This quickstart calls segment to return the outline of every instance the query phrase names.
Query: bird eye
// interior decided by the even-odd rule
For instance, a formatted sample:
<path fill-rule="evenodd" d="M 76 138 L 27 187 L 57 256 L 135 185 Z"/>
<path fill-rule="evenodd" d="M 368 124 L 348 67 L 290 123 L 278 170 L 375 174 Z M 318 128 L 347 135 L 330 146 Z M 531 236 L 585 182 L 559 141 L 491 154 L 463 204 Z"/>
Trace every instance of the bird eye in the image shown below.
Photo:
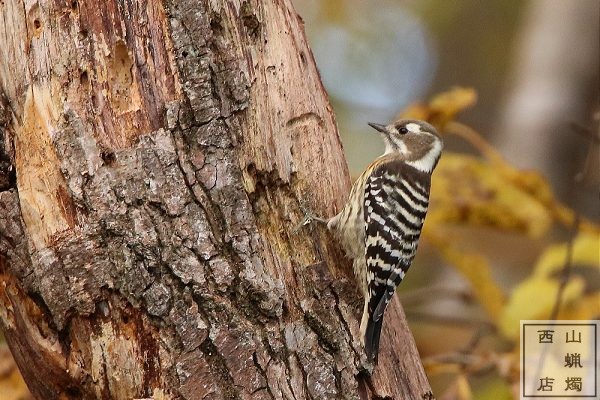
<path fill-rule="evenodd" d="M 408 133 L 408 129 L 405 127 L 400 127 L 398 130 L 399 133 L 402 134 L 406 134 Z"/>

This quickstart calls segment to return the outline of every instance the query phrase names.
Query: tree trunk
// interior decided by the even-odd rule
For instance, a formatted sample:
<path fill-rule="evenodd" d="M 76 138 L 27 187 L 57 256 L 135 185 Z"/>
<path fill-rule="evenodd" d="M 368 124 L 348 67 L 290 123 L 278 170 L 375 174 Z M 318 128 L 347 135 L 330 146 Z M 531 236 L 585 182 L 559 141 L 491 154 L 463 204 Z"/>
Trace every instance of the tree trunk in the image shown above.
<path fill-rule="evenodd" d="M 348 173 L 334 119 L 304 35 L 302 24 L 288 0 L 264 1 L 155 0 L 139 1 L 42 1 L 2 0 L 0 8 L 4 29 L 0 29 L 0 197 L 0 320 L 6 339 L 31 391 L 38 399 L 303 399 L 362 398 L 425 399 L 433 397 L 398 300 L 388 309 L 379 364 L 371 379 L 363 370 L 364 355 L 357 336 L 361 304 L 349 263 L 322 226 L 293 231 L 302 218 L 301 202 L 319 214 L 331 216 L 344 204 L 349 188 Z"/>

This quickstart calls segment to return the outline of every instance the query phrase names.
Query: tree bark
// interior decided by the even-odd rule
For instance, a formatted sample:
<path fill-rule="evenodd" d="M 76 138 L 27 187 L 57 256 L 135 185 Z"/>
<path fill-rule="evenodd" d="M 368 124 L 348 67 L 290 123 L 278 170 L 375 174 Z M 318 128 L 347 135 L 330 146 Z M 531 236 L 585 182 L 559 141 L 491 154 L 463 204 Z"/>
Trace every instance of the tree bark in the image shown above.
<path fill-rule="evenodd" d="M 302 23 L 288 0 L 264 1 L 169 0 L 165 1 L 3 0 L 0 9 L 4 29 L 0 29 L 0 211 L 0 322 L 14 357 L 33 395 L 40 399 L 304 399 L 363 398 L 424 399 L 433 398 L 399 302 L 391 304 L 383 330 L 380 364 L 371 378 L 363 370 L 364 355 L 356 334 L 362 305 L 348 261 L 321 226 L 293 231 L 302 218 L 301 203 L 322 215 L 332 216 L 343 205 L 350 187 L 347 168 L 331 110 L 303 32 Z"/>

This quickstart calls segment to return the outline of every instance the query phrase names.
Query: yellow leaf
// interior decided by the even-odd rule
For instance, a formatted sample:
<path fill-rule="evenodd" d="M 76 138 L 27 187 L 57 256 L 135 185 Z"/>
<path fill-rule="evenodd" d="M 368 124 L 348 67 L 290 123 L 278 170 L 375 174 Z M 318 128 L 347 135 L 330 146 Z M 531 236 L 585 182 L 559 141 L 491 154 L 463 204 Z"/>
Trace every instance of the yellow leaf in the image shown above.
<path fill-rule="evenodd" d="M 457 399 L 462 400 L 470 400 L 473 398 L 471 388 L 467 376 L 464 374 L 460 374 L 457 378 L 456 382 L 457 392 Z"/>
<path fill-rule="evenodd" d="M 568 244 L 564 243 L 559 245 L 554 245 L 547 248 L 538 259 L 531 277 L 523 281 L 515 288 L 503 313 L 500 328 L 507 337 L 518 338 L 519 319 L 548 319 L 555 303 L 559 286 L 559 273 L 564 267 L 566 261 Z M 562 298 L 562 305 L 558 318 L 563 319 L 593 319 L 600 313 L 600 293 L 597 291 L 585 294 L 592 282 L 587 282 L 583 275 L 572 269 L 569 281 L 566 286 Z M 596 273 L 600 272 L 600 244 L 598 236 L 592 233 L 580 233 L 573 243 L 572 262 L 572 267 L 594 268 Z"/>
<path fill-rule="evenodd" d="M 598 315 L 600 315 L 600 292 L 595 292 L 591 294 L 586 295 L 572 304 L 567 306 L 563 311 L 559 312 L 557 319 L 572 320 L 584 320 L 597 319 Z"/>
<path fill-rule="evenodd" d="M 559 282 L 555 279 L 538 276 L 533 276 L 521 282 L 513 291 L 506 306 L 501 315 L 499 326 L 502 333 L 507 337 L 516 340 L 519 338 L 520 320 L 544 319 L 548 319 L 556 301 L 557 294 L 559 289 Z M 581 296 L 584 289 L 584 280 L 578 277 L 574 277 L 569 281 L 565 287 L 562 297 L 563 304 L 568 304 Z"/>
<path fill-rule="evenodd" d="M 422 120 L 426 121 L 429 120 L 431 112 L 430 108 L 426 105 L 421 103 L 414 103 L 409 105 L 406 109 L 397 116 L 396 119 L 411 119 Z"/>
<path fill-rule="evenodd" d="M 432 179 L 431 203 L 428 219 L 430 224 L 448 223 L 492 227 L 499 229 L 521 232 L 537 238 L 547 231 L 552 224 L 552 219 L 550 214 L 543 204 L 502 175 L 491 165 L 475 157 L 453 153 L 445 153 Z"/>
<path fill-rule="evenodd" d="M 555 198 L 550 186 L 544 177 L 534 171 L 528 171 L 520 170 L 507 163 L 499 153 L 474 129 L 457 121 L 448 121 L 444 129 L 444 133 L 455 135 L 473 146 L 489 164 L 492 169 L 506 181 L 510 182 L 521 191 L 527 193 L 530 197 L 534 198 L 547 209 L 548 213 L 552 216 L 553 220 L 569 227 L 572 226 L 575 218 L 575 212 L 571 209 L 563 204 Z M 579 217 L 579 228 L 581 232 L 587 232 L 600 235 L 600 227 L 585 218 Z"/>
<path fill-rule="evenodd" d="M 505 164 L 502 169 L 502 174 L 516 186 L 536 199 L 543 204 L 552 204 L 555 200 L 554 195 L 549 184 L 544 177 L 537 172 L 525 170 L 520 170 L 513 167 L 508 164 Z"/>
<path fill-rule="evenodd" d="M 447 121 L 454 119 L 457 114 L 462 111 L 473 106 L 477 100 L 477 94 L 475 90 L 471 88 L 466 88 L 456 87 L 448 91 L 438 94 L 430 101 L 429 105 L 439 120 L 448 122 Z"/>
<path fill-rule="evenodd" d="M 571 264 L 574 266 L 595 268 L 600 270 L 600 236 L 590 233 L 583 233 L 578 235 L 573 244 L 572 257 Z M 548 247 L 540 257 L 534 269 L 534 274 L 541 276 L 549 276 L 558 271 L 562 270 L 565 266 L 568 249 L 568 244 L 565 243 Z"/>
<path fill-rule="evenodd" d="M 424 362 L 424 367 L 426 372 L 428 376 L 431 376 L 441 374 L 456 374 L 462 372 L 462 366 L 457 364 L 450 363 Z"/>
<path fill-rule="evenodd" d="M 437 95 L 426 105 L 417 103 L 410 106 L 399 114 L 398 118 L 419 119 L 426 120 L 442 131 L 446 123 L 454 119 L 458 113 L 474 105 L 477 100 L 477 94 L 475 90 L 471 88 L 467 88 L 455 87 L 448 91 Z"/>

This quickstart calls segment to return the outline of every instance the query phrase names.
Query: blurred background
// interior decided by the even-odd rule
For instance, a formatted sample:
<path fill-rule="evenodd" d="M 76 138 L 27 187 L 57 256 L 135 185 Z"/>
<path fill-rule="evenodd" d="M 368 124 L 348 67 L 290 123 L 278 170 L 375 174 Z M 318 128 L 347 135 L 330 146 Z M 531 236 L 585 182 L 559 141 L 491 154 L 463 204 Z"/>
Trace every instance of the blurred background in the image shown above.
<path fill-rule="evenodd" d="M 572 178 L 582 167 L 590 142 L 574 136 L 570 124 L 592 125 L 593 113 L 599 109 L 599 3 L 594 0 L 498 0 L 482 2 L 477 0 L 379 0 L 370 2 L 358 0 L 294 0 L 295 7 L 305 23 L 305 29 L 324 83 L 334 106 L 350 169 L 354 176 L 382 150 L 376 136 L 370 136 L 366 121 L 386 122 L 411 103 L 426 100 L 431 96 L 455 86 L 473 87 L 479 95 L 477 105 L 463 114 L 460 120 L 478 129 L 514 166 L 539 170 L 548 177 L 560 196 L 590 214 L 598 214 L 598 190 L 575 194 L 570 191 Z M 450 142 L 448 148 L 463 150 L 458 143 Z"/>
<path fill-rule="evenodd" d="M 366 126 L 367 121 L 386 123 L 400 115 L 427 117 L 448 111 L 448 116 L 438 125 L 459 134 L 445 134 L 446 150 L 433 178 L 432 201 L 419 251 L 410 273 L 398 290 L 437 399 L 518 399 L 518 328 L 520 319 L 600 319 L 600 238 L 598 229 L 600 176 L 599 41 L 600 2 L 593 0 L 456 0 L 294 0 L 295 7 L 305 23 L 307 36 L 335 112 L 351 174 L 354 178 L 384 149 L 380 139 Z M 457 85 L 471 90 L 446 93 Z"/>

